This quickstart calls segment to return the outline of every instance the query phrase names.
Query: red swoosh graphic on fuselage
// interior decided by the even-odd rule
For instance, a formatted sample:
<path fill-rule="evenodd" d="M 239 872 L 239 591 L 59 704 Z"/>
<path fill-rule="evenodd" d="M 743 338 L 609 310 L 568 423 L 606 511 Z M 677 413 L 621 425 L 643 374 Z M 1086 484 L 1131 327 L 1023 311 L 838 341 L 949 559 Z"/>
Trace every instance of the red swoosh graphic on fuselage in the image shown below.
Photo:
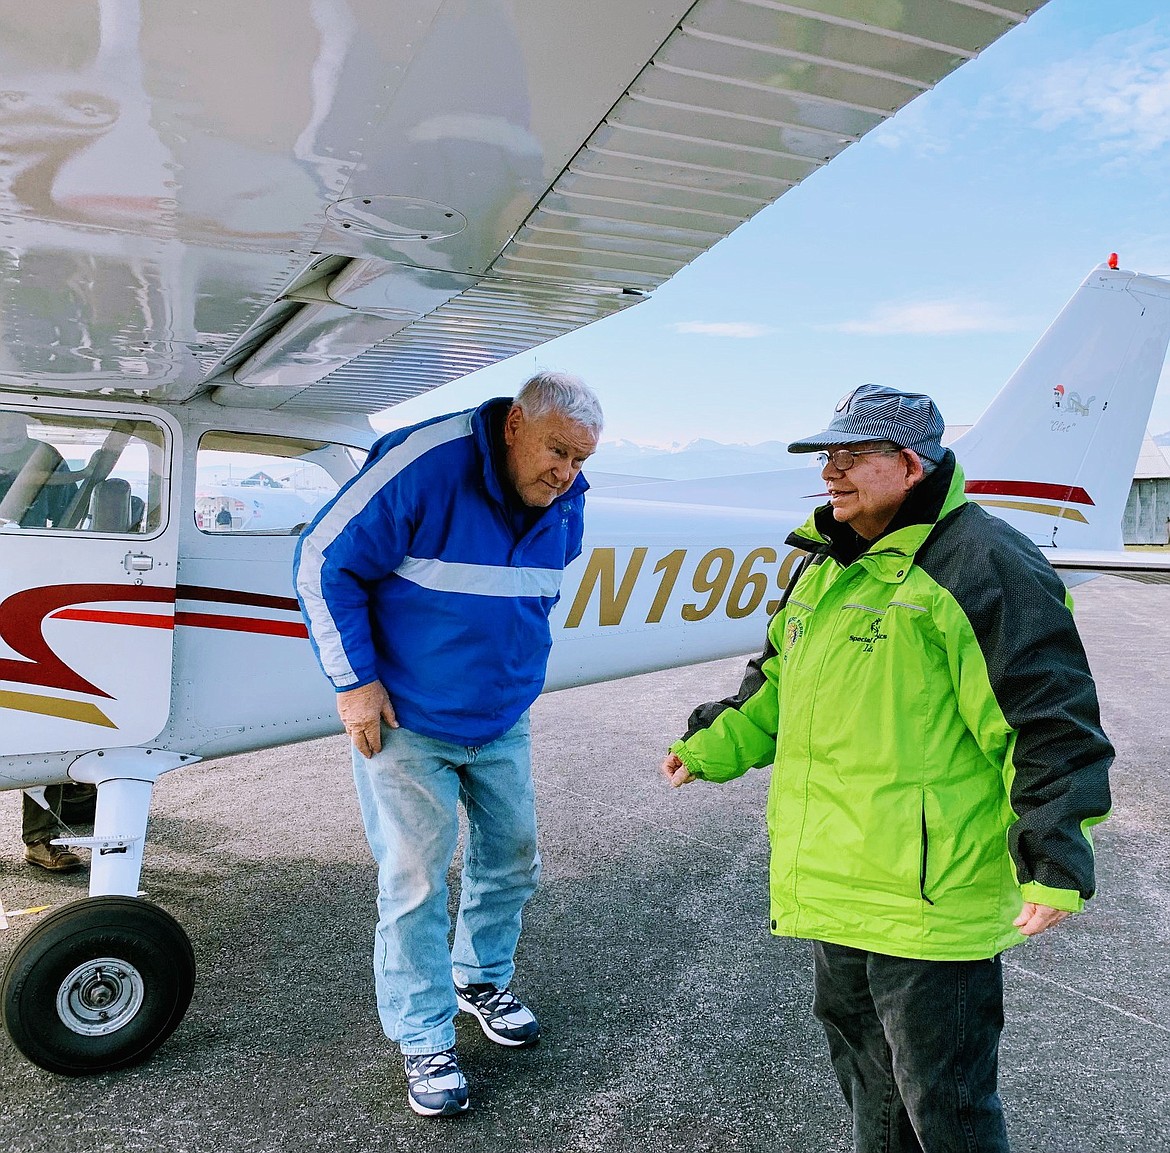
<path fill-rule="evenodd" d="M 112 699 L 111 695 L 81 677 L 55 654 L 42 635 L 43 620 L 56 610 L 72 605 L 107 601 L 141 601 L 155 603 L 174 604 L 175 589 L 115 584 L 71 584 L 39 587 L 16 592 L 0 603 L 0 638 L 13 650 L 28 660 L 0 658 L 0 679 L 68 691 L 85 693 Z"/>

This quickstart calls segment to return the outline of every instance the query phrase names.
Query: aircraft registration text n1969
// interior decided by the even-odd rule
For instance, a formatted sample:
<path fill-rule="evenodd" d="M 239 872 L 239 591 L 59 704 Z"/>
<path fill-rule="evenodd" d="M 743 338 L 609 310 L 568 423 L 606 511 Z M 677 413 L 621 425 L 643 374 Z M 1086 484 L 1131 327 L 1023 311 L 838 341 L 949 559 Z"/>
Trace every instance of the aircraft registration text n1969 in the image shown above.
<path fill-rule="evenodd" d="M 770 589 L 783 591 L 803 551 L 791 548 L 780 562 L 778 550 L 768 544 L 739 553 L 729 547 L 717 546 L 688 561 L 698 550 L 679 548 L 668 550 L 649 565 L 650 549 L 644 545 L 621 551 L 625 563 L 618 578 L 618 548 L 607 547 L 592 548 L 564 622 L 564 629 L 578 628 L 587 618 L 604 627 L 621 626 L 631 602 L 636 589 L 653 588 L 653 594 L 642 618 L 646 625 L 661 623 L 668 610 L 683 621 L 701 621 L 720 611 L 730 620 L 742 620 L 762 608 L 769 617 L 779 609 L 779 598 L 766 599 Z M 696 593 L 696 599 L 672 599 L 681 577 L 683 587 Z"/>

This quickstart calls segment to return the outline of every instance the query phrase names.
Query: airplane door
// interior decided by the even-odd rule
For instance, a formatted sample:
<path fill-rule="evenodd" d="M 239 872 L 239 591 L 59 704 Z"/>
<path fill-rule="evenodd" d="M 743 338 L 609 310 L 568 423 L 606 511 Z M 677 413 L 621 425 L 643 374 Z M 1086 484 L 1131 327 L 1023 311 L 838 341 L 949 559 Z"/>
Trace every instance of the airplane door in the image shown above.
<path fill-rule="evenodd" d="M 179 524 L 172 470 L 181 457 L 181 433 L 175 422 L 159 410 L 129 410 L 85 402 L 49 404 L 0 394 L 0 755 L 136 745 L 151 741 L 165 726 L 169 713 Z"/>

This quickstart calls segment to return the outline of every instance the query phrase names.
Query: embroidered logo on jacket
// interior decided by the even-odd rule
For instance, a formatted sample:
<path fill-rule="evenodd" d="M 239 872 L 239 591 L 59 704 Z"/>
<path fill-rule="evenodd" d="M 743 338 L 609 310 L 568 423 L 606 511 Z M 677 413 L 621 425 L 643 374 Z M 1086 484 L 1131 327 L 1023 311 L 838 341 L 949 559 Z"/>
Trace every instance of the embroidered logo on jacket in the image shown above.
<path fill-rule="evenodd" d="M 849 638 L 851 642 L 863 644 L 862 652 L 867 653 L 873 652 L 875 643 L 888 639 L 888 634 L 881 632 L 882 622 L 881 616 L 874 618 L 865 635 L 855 635 L 851 634 Z"/>
<path fill-rule="evenodd" d="M 804 630 L 803 620 L 798 617 L 788 619 L 785 628 L 785 647 L 783 655 L 783 659 L 786 661 L 790 652 L 803 634 Z"/>

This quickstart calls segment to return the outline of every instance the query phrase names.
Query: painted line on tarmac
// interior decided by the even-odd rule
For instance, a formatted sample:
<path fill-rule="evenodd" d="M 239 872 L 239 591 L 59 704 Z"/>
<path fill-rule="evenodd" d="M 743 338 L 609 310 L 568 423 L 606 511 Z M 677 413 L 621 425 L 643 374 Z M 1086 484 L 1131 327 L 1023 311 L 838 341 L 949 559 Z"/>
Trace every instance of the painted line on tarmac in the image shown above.
<path fill-rule="evenodd" d="M 1004 966 L 1044 982 L 1057 988 L 1150 1027 L 1170 1034 L 1170 1026 L 1147 1018 L 1044 975 L 1005 959 Z"/>

